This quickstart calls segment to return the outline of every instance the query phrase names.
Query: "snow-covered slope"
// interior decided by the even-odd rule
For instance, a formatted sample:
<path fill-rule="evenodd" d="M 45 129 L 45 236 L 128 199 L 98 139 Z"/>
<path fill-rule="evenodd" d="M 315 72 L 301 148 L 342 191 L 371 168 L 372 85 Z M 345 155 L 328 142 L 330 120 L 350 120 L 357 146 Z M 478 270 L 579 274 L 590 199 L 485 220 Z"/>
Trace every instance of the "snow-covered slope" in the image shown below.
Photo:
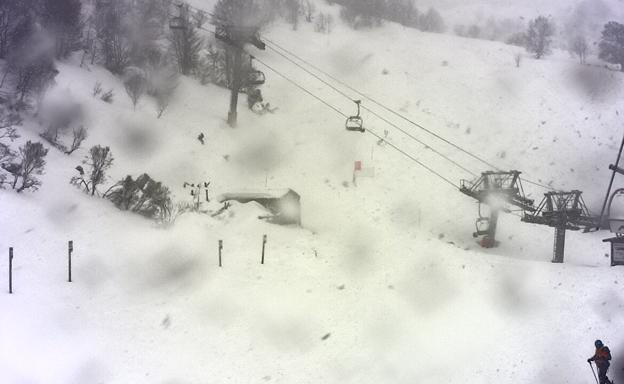
<path fill-rule="evenodd" d="M 15 295 L 0 294 L 0 370 L 7 383 L 459 383 L 587 383 L 593 379 L 585 361 L 596 337 L 607 341 L 618 360 L 624 349 L 617 325 L 622 322 L 624 273 L 608 267 L 606 234 L 568 233 L 566 265 L 550 265 L 552 230 L 520 223 L 516 216 L 502 216 L 499 227 L 500 248 L 481 250 L 471 237 L 477 207 L 474 202 L 400 153 L 366 135 L 344 132 L 344 118 L 267 69 L 264 96 L 278 111 L 259 117 L 240 107 L 239 128 L 231 129 L 224 123 L 229 97 L 225 90 L 182 79 L 173 104 L 159 121 L 150 100 L 143 99 L 135 112 L 117 80 L 99 68 L 81 69 L 72 62 L 60 65 L 58 86 L 49 97 L 72 98 L 85 104 L 90 135 L 83 149 L 68 157 L 51 148 L 41 190 L 35 194 L 0 193 L 0 249 L 15 247 Z M 582 189 L 591 208 L 598 209 L 621 133 L 622 74 L 595 67 L 582 67 L 561 52 L 540 62 L 525 57 L 519 69 L 514 66 L 514 48 L 497 43 L 427 34 L 390 24 L 378 30 L 354 32 L 339 25 L 330 36 L 314 33 L 308 24 L 296 32 L 279 23 L 267 30 L 265 36 L 378 100 L 502 168 L 523 170 L 529 179 L 564 189 Z M 304 229 L 277 227 L 258 221 L 255 206 L 236 206 L 222 220 L 194 214 L 182 215 L 171 228 L 158 228 L 140 218 L 114 209 L 108 202 L 86 196 L 67 183 L 88 148 L 96 144 L 109 145 L 115 157 L 110 180 L 146 172 L 171 187 L 178 200 L 189 199 L 183 182 L 211 181 L 211 194 L 243 189 L 291 187 L 302 195 Z M 472 177 L 365 111 L 366 127 L 380 135 L 388 129 L 388 140 L 454 182 Z M 354 104 L 269 50 L 254 54 L 345 113 L 353 113 Z M 364 104 L 477 174 L 487 168 L 364 100 Z M 350 185 L 354 160 L 375 168 L 375 177 Z M 89 95 L 97 80 L 117 92 L 112 106 Z M 75 242 L 73 284 L 65 283 L 67 239 Z M 24 127 L 22 140 L 37 138 L 37 127 L 31 121 Z M 266 265 L 259 265 L 263 233 L 268 235 Z M 217 265 L 217 240 L 224 240 L 223 269 Z M 525 184 L 530 195 L 538 200 L 544 190 Z M 6 281 L 7 263 L 1 258 L 2 281 Z M 202 131 L 207 143 L 202 146 L 195 138 Z M 622 369 L 621 358 L 613 368 Z"/>

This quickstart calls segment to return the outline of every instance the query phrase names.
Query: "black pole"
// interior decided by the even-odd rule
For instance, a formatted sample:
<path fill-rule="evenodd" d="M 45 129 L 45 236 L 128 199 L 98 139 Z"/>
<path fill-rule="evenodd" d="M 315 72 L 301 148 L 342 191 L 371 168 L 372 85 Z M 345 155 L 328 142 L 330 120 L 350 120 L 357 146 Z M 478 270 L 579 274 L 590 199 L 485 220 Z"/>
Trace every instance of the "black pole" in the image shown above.
<path fill-rule="evenodd" d="M 241 69 L 242 51 L 237 47 L 233 47 L 233 80 L 230 101 L 230 109 L 228 115 L 228 125 L 233 128 L 235 128 L 237 123 L 237 111 L 238 95 L 241 85 L 241 78 L 240 80 L 241 73 Z"/>
<path fill-rule="evenodd" d="M 613 184 L 614 178 L 618 168 L 622 152 L 624 148 L 624 137 L 623 137 L 617 158 L 616 162 L 614 167 L 608 167 L 613 170 L 613 171 L 608 188 L 603 205 L 601 211 L 600 217 L 597 225 L 596 230 L 599 230 L 601 225 L 602 225 L 602 221 L 607 202 L 609 198 L 610 192 Z"/>
<path fill-rule="evenodd" d="M 565 221 L 563 225 L 559 225 L 555 227 L 555 231 L 553 252 L 553 256 L 552 263 L 564 263 L 565 245 L 565 240 L 566 232 Z"/>
<path fill-rule="evenodd" d="M 222 267 L 222 257 L 223 241 L 221 240 L 220 239 L 218 243 L 219 245 L 219 250 L 218 248 L 219 254 L 219 267 Z"/>
<path fill-rule="evenodd" d="M 13 292 L 12 285 L 13 287 L 12 280 L 12 269 L 13 253 L 13 249 L 11 246 L 9 249 L 9 293 L 12 294 Z"/>
<path fill-rule="evenodd" d="M 72 282 L 72 259 L 73 245 L 73 241 L 69 241 L 68 244 L 68 282 Z"/>
<path fill-rule="evenodd" d="M 266 234 L 264 235 L 263 236 L 262 253 L 261 264 L 264 264 L 265 254 L 265 246 L 267 242 L 267 236 Z"/>

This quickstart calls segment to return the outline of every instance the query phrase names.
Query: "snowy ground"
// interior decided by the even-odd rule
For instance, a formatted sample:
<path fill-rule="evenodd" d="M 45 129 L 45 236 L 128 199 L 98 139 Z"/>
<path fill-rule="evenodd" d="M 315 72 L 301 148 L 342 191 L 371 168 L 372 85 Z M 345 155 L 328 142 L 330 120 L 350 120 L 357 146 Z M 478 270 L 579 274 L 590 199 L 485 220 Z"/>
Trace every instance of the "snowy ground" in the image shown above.
<path fill-rule="evenodd" d="M 0 368 L 3 383 L 350 383 L 588 383 L 594 380 L 585 360 L 591 354 L 594 338 L 603 338 L 617 359 L 612 369 L 621 372 L 624 340 L 617 330 L 624 319 L 624 270 L 608 266 L 606 234 L 568 233 L 566 265 L 551 265 L 552 230 L 521 223 L 516 216 L 502 216 L 499 226 L 500 248 L 481 250 L 471 237 L 477 204 L 387 146 L 378 146 L 370 136 L 344 132 L 342 118 L 268 70 L 264 98 L 279 110 L 261 118 L 240 107 L 240 127 L 233 130 L 225 126 L 228 92 L 212 86 L 204 87 L 183 78 L 175 102 L 161 120 L 156 119 L 152 100 L 142 99 L 135 113 L 119 82 L 100 68 L 80 69 L 72 62 L 60 65 L 59 84 L 50 97 L 79 100 L 87 109 L 90 135 L 84 148 L 69 157 L 51 148 L 41 190 L 35 194 L 0 193 L 0 249 L 15 248 L 15 295 L 0 294 Z M 453 141 L 504 168 L 524 170 L 530 179 L 565 189 L 582 189 L 593 212 L 599 208 L 620 137 L 624 75 L 593 66 L 582 67 L 561 51 L 541 62 L 526 57 L 519 68 L 514 67 L 514 48 L 497 43 L 426 34 L 392 25 L 373 31 L 354 32 L 339 25 L 329 37 L 317 34 L 305 23 L 297 33 L 278 23 L 265 36 Z M 212 194 L 247 188 L 292 188 L 302 194 L 304 229 L 279 227 L 259 222 L 255 206 L 237 206 L 221 220 L 193 214 L 181 216 L 173 227 L 164 229 L 81 193 L 67 182 L 90 145 L 110 145 L 115 158 L 110 180 L 146 172 L 172 188 L 178 200 L 188 199 L 183 181 L 212 181 Z M 376 118 L 364 112 L 367 127 L 381 135 L 386 128 L 391 141 L 454 181 L 471 177 Z M 348 114 L 353 111 L 353 104 L 268 50 L 256 55 Z M 382 115 L 477 173 L 487 169 L 387 114 Z M 354 160 L 376 168 L 376 177 L 350 185 Z M 89 95 L 96 80 L 117 91 L 112 106 Z M 74 239 L 74 283 L 66 283 L 66 241 Z M 20 140 L 37 139 L 38 127 L 29 121 Z M 267 264 L 259 265 L 262 234 L 268 234 Z M 217 268 L 217 240 L 224 240 L 224 268 Z M 524 185 L 533 198 L 539 199 L 544 190 Z M 0 279 L 6 281 L 7 259 L 2 256 Z M 205 147 L 195 140 L 200 131 L 206 135 Z"/>

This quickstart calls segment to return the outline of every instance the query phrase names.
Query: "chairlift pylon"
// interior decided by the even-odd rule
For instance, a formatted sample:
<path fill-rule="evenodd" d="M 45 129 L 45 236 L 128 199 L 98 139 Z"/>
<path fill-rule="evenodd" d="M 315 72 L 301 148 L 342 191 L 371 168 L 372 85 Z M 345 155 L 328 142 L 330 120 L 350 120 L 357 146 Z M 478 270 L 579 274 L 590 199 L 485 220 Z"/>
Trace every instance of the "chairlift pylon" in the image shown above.
<path fill-rule="evenodd" d="M 624 237 L 624 187 L 619 189 L 615 190 L 609 199 L 607 211 L 607 219 L 609 226 L 610 231 L 616 234 L 617 237 Z M 616 212 L 614 212 L 613 206 L 614 200 L 621 208 Z"/>
<path fill-rule="evenodd" d="M 354 102 L 357 106 L 357 115 L 348 117 L 346 121 L 345 126 L 346 130 L 351 131 L 355 131 L 364 132 L 365 130 L 363 127 L 363 120 L 361 116 L 360 115 L 361 110 L 360 109 L 361 100 L 354 100 Z"/>

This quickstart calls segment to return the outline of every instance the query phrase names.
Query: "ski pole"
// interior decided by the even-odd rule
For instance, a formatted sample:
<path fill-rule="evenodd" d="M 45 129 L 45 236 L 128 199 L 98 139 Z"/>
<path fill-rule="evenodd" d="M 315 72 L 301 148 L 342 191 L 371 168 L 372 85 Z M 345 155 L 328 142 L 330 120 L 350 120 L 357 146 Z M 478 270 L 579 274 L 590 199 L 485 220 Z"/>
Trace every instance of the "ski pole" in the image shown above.
<path fill-rule="evenodd" d="M 596 375 L 595 371 L 591 363 L 591 361 L 587 362 L 589 363 L 591 369 L 597 383 L 598 384 L 599 384 L 598 379 Z"/>

